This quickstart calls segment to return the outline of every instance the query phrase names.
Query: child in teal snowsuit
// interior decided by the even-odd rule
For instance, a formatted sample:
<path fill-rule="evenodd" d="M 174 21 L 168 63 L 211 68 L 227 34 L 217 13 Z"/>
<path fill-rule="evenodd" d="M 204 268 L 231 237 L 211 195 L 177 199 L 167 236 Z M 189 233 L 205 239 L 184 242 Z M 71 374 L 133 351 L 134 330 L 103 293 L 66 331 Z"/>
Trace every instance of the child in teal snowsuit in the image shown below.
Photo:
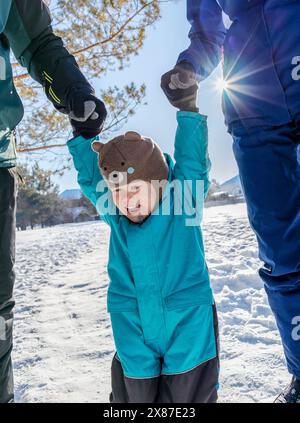
<path fill-rule="evenodd" d="M 219 369 L 217 317 L 204 254 L 204 248 L 200 226 L 203 203 L 209 186 L 208 177 L 210 162 L 207 151 L 208 138 L 206 117 L 199 114 L 196 106 L 192 107 L 182 104 L 177 115 L 178 125 L 175 142 L 175 165 L 169 154 L 164 154 L 153 141 L 134 132 L 129 132 L 104 144 L 95 139 L 88 140 L 78 137 L 69 141 L 68 146 L 78 173 L 78 182 L 83 192 L 96 207 L 101 218 L 111 227 L 108 269 L 110 280 L 107 302 L 111 320 L 116 349 L 112 364 L 112 391 L 110 395 L 110 402 L 161 402 L 176 403 L 216 402 Z M 184 181 L 190 181 L 187 198 L 190 207 L 195 206 L 196 213 L 175 211 Z M 165 181 L 162 190 L 153 189 L 150 178 Z M 150 187 L 149 202 L 150 211 L 143 204 L 146 186 Z M 195 187 L 198 180 L 202 188 L 200 196 Z M 196 99 L 197 85 L 192 90 Z M 158 201 L 152 203 L 154 192 Z M 129 178 L 122 186 L 124 176 Z"/>

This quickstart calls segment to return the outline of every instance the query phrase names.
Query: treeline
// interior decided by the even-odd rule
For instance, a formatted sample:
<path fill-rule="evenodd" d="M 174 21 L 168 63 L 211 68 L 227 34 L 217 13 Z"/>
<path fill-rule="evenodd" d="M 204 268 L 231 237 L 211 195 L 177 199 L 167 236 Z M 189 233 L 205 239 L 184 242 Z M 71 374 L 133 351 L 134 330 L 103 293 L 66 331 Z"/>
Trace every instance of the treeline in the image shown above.
<path fill-rule="evenodd" d="M 47 227 L 59 224 L 80 222 L 94 220 L 98 219 L 98 215 L 92 204 L 83 196 L 78 199 L 62 199 L 59 195 L 59 189 L 52 179 L 53 172 L 41 168 L 37 162 L 32 167 L 24 166 L 18 166 L 18 172 L 20 176 L 17 203 L 17 226 L 18 230 L 25 230 L 29 228 L 40 227 Z M 229 194 L 222 192 L 218 194 L 220 190 L 220 186 L 216 180 L 212 180 L 209 192 L 207 196 L 206 203 L 211 203 L 222 200 L 228 200 L 230 196 Z"/>
<path fill-rule="evenodd" d="M 18 172 L 20 176 L 17 201 L 17 226 L 18 230 L 24 230 L 38 226 L 43 227 L 52 226 L 64 223 L 72 223 L 76 221 L 93 220 L 97 213 L 93 206 L 83 197 L 78 200 L 66 201 L 60 198 L 58 186 L 51 180 L 52 172 L 42 169 L 36 162 L 33 167 L 22 166 L 18 167 Z"/>

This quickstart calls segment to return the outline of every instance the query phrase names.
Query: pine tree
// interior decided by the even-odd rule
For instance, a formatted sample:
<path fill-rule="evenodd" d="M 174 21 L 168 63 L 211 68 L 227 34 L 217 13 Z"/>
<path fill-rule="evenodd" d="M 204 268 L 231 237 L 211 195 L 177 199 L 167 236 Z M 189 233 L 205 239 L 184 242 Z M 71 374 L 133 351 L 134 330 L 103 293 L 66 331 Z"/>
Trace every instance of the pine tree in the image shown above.
<path fill-rule="evenodd" d="M 64 206 L 58 194 L 58 187 L 51 181 L 51 171 L 42 170 L 36 162 L 31 170 L 25 166 L 18 167 L 24 181 L 19 185 L 17 207 L 17 227 L 24 230 L 29 226 L 32 228 L 36 225 L 47 226 L 51 226 L 55 224 L 63 222 Z"/>
<path fill-rule="evenodd" d="M 53 28 L 57 35 L 61 36 L 70 52 L 74 54 L 83 72 L 91 82 L 99 79 L 107 73 L 128 65 L 132 57 L 138 54 L 144 43 L 147 28 L 155 23 L 160 17 L 160 1 L 133 0 L 52 0 L 48 0 L 49 7 L 53 18 Z M 18 151 L 23 152 L 29 152 L 63 146 L 70 135 L 70 126 L 67 118 L 53 109 L 42 94 L 42 88 L 29 78 L 27 73 L 16 62 L 13 67 L 15 72 L 15 83 L 25 104 L 26 115 L 18 130 Z M 123 88 L 115 86 L 96 94 L 105 101 L 109 113 L 104 134 L 121 126 L 134 112 L 136 107 L 144 101 L 145 93 L 145 85 L 137 86 L 133 82 Z M 61 156 L 57 155 L 54 160 L 59 161 Z"/>

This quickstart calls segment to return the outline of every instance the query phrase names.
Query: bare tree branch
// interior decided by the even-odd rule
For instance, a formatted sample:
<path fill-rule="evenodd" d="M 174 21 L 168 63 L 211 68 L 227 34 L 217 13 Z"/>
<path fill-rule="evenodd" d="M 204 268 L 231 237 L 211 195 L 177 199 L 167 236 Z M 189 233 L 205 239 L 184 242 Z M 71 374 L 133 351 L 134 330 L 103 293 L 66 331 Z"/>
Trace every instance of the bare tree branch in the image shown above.
<path fill-rule="evenodd" d="M 86 3 L 81 0 L 67 0 L 53 1 L 49 0 L 56 32 L 64 41 L 69 51 L 76 55 L 78 64 L 88 79 L 98 78 L 104 75 L 108 70 L 111 72 L 118 68 L 120 69 L 129 64 L 131 57 L 138 54 L 145 41 L 145 30 L 160 18 L 160 4 L 173 0 L 101 0 L 90 0 Z M 56 155 L 56 150 L 66 145 L 65 140 L 69 139 L 70 129 L 68 119 L 54 110 L 50 105 L 45 96 L 41 95 L 41 87 L 34 81 L 28 78 L 28 74 L 20 72 L 20 64 L 14 63 L 16 86 L 25 104 L 25 116 L 18 128 L 18 151 L 27 157 L 30 152 L 34 156 L 50 150 Z M 138 87 L 132 83 L 122 88 L 118 87 L 110 87 L 101 93 L 101 97 L 107 106 L 108 112 L 107 124 L 102 135 L 107 138 L 113 130 L 119 129 L 134 113 L 137 107 L 144 102 L 145 94 L 145 85 Z"/>

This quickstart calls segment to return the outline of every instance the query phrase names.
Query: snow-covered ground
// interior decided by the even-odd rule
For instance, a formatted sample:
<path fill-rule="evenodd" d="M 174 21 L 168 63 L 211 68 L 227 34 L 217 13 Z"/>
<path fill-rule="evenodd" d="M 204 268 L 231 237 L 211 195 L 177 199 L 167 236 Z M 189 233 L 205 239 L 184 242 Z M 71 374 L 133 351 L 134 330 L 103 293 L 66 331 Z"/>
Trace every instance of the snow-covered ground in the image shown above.
<path fill-rule="evenodd" d="M 17 233 L 17 277 L 16 290 L 14 366 L 17 400 L 21 402 L 107 402 L 110 389 L 110 365 L 114 349 L 109 317 L 106 311 L 106 294 L 108 279 L 106 270 L 109 230 L 103 222 L 69 225 Z M 249 227 L 244 204 L 205 209 L 203 228 L 207 253 L 207 260 L 219 313 L 221 341 L 221 369 L 220 402 L 270 402 L 290 379 L 285 369 L 285 364 L 279 338 L 257 270 L 259 266 L 255 237 Z"/>

